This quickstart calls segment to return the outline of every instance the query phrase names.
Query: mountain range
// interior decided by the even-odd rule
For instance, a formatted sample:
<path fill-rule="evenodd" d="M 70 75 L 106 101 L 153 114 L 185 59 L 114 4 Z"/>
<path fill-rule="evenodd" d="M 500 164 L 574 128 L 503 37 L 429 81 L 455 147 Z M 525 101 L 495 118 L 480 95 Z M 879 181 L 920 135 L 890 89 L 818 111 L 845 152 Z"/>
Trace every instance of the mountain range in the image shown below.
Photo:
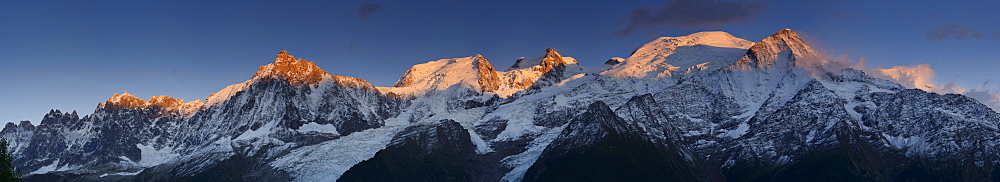
<path fill-rule="evenodd" d="M 32 181 L 709 181 L 1000 181 L 1000 115 L 985 105 L 964 95 L 934 93 L 907 88 L 856 69 L 831 66 L 793 31 L 785 29 L 754 43 L 723 32 L 701 32 L 684 36 L 659 38 L 636 49 L 628 58 L 611 58 L 599 67 L 585 67 L 550 48 L 535 56 L 520 58 L 510 67 L 496 67 L 481 55 L 432 61 L 411 67 L 393 87 L 377 87 L 362 79 L 329 74 L 311 62 L 280 52 L 274 62 L 260 67 L 250 80 L 226 87 L 204 99 L 189 102 L 161 95 L 144 100 L 123 92 L 98 105 L 91 116 L 51 109 L 36 127 L 31 122 L 7 123 L 0 135 L 10 140 L 14 165 Z"/>

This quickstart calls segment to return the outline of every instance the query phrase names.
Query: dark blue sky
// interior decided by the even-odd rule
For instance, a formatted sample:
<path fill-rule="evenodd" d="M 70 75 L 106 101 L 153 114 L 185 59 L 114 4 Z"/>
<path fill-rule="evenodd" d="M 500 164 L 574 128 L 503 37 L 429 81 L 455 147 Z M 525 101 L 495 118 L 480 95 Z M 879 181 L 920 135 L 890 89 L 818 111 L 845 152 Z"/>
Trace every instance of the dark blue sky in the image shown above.
<path fill-rule="evenodd" d="M 166 95 L 188 100 L 202 99 L 224 87 L 251 78 L 258 66 L 272 62 L 277 51 L 287 50 L 293 55 L 313 61 L 329 73 L 363 78 L 379 86 L 390 86 L 412 65 L 434 60 L 482 54 L 497 67 L 508 67 L 519 57 L 534 56 L 551 47 L 566 56 L 576 57 L 584 66 L 596 66 L 611 57 L 625 57 L 637 47 L 660 36 L 678 36 L 705 30 L 722 30 L 754 42 L 786 27 L 795 30 L 822 53 L 856 60 L 863 57 L 869 67 L 928 64 L 936 71 L 938 84 L 953 82 L 965 88 L 977 88 L 985 81 L 1000 77 L 997 60 L 1000 53 L 1000 2 L 987 0 L 946 2 L 934 1 L 729 1 L 709 3 L 693 1 L 489 1 L 445 1 L 343 0 L 339 1 L 242 1 L 220 2 L 190 1 L 7 1 L 0 8 L 0 98 L 0 121 L 39 120 L 49 109 L 74 110 L 87 114 L 114 93 L 125 91 L 144 99 L 156 95 Z M 643 16 L 632 16 L 636 9 L 648 12 Z"/>

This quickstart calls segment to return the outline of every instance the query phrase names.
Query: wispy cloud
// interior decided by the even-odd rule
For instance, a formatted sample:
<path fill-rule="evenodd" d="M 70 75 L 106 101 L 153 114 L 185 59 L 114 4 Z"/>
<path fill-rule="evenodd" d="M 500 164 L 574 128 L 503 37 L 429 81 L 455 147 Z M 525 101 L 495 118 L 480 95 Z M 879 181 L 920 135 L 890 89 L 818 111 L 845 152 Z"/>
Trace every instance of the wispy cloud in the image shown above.
<path fill-rule="evenodd" d="M 364 1 L 366 2 L 362 2 L 358 9 L 359 14 L 361 19 L 364 20 L 369 20 L 372 16 L 373 14 L 381 11 L 385 8 L 380 4 Z"/>
<path fill-rule="evenodd" d="M 614 33 L 620 36 L 627 35 L 637 30 L 651 28 L 655 28 L 669 26 L 685 28 L 704 27 L 719 27 L 735 23 L 747 21 L 766 9 L 765 4 L 754 2 L 724 1 L 716 0 L 670 0 L 657 7 L 652 8 L 643 6 L 637 7 L 632 10 L 628 21 L 628 25 L 623 29 Z"/>
<path fill-rule="evenodd" d="M 948 39 L 952 40 L 983 39 L 983 34 L 977 30 L 966 26 L 954 23 L 947 23 L 943 23 L 936 28 L 930 32 L 926 34 L 926 38 L 931 41 L 936 41 Z"/>

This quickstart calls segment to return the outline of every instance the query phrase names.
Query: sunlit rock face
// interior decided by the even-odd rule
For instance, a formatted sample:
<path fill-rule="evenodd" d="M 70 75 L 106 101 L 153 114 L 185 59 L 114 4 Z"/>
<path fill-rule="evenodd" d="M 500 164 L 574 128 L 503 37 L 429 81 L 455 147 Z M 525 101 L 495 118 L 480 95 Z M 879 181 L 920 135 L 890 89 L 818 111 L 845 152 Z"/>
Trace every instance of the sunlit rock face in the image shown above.
<path fill-rule="evenodd" d="M 532 68 L 536 71 L 542 72 L 543 73 L 548 72 L 556 66 L 561 65 L 575 64 L 577 62 L 572 59 L 565 60 L 561 55 L 551 48 L 547 48 L 544 55 L 530 58 L 521 58 L 516 61 L 515 64 L 510 67 L 510 69 L 528 68 Z"/>
<path fill-rule="evenodd" d="M 199 110 L 204 104 L 204 102 L 200 100 L 186 102 L 182 99 L 177 99 L 167 96 L 154 96 L 147 100 L 143 100 L 131 95 L 127 91 L 122 94 L 115 94 L 105 102 L 98 104 L 98 110 L 105 109 L 127 109 L 150 110 L 155 110 L 158 114 L 157 118 L 169 115 L 190 116 Z"/>
<path fill-rule="evenodd" d="M 794 31 L 788 29 L 784 29 L 756 43 L 748 50 L 746 55 L 734 64 L 731 68 L 736 69 L 751 69 L 751 67 L 764 68 L 769 68 L 776 64 L 791 64 L 794 62 L 781 62 L 775 63 L 775 61 L 784 60 L 792 61 L 796 58 L 803 59 L 812 59 L 821 55 L 808 46 Z"/>
<path fill-rule="evenodd" d="M 867 75 L 864 71 L 827 65 L 794 31 L 785 29 L 754 43 L 723 32 L 702 32 L 684 36 L 659 38 L 638 48 L 627 58 L 612 58 L 599 67 L 582 67 L 576 60 L 550 49 L 519 60 L 511 67 L 500 72 L 482 55 L 431 61 L 411 67 L 393 87 L 377 87 L 362 79 L 328 74 L 313 63 L 293 57 L 284 51 L 247 81 L 226 87 L 204 99 L 189 102 L 165 96 L 140 99 L 126 93 L 118 94 L 98 105 L 93 115 L 79 116 L 74 112 L 50 111 L 37 127 L 27 122 L 7 124 L 0 134 L 10 139 L 16 166 L 34 181 L 304 181 L 407 180 L 440 181 L 549 181 L 566 180 L 655 181 L 996 181 L 1000 156 L 1000 114 L 964 95 L 930 93 Z"/>
<path fill-rule="evenodd" d="M 317 84 L 324 76 L 329 75 L 312 62 L 301 59 L 297 59 L 293 56 L 288 54 L 286 50 L 278 53 L 277 57 L 273 63 L 260 67 L 255 76 L 255 77 L 269 79 L 275 78 L 278 79 L 284 79 L 293 85 L 297 86 L 305 84 Z"/>

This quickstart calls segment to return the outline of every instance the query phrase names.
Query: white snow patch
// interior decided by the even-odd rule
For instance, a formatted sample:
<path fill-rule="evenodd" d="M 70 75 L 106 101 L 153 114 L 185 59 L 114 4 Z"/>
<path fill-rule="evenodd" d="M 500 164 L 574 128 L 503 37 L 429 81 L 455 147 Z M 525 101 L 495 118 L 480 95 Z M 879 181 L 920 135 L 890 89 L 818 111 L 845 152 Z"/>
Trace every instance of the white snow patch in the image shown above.
<path fill-rule="evenodd" d="M 509 156 L 500 161 L 507 167 L 512 167 L 513 169 L 502 177 L 501 181 L 506 181 L 510 182 L 522 180 L 528 168 L 535 163 L 547 146 L 558 137 L 561 132 L 567 127 L 568 124 L 557 128 L 553 128 L 548 131 L 546 131 L 544 135 L 540 136 L 534 140 L 526 151 L 519 154 Z"/>
<path fill-rule="evenodd" d="M 245 89 L 253 83 L 253 79 L 237 84 L 235 84 L 228 86 L 221 90 L 213 94 L 206 99 L 205 107 L 211 106 L 217 104 L 224 102 L 230 98 L 237 93 Z"/>
<path fill-rule="evenodd" d="M 832 91 L 841 98 L 848 99 L 853 99 L 858 91 L 867 87 L 864 84 L 856 82 L 833 82 L 822 79 L 817 79 L 824 87 Z"/>
<path fill-rule="evenodd" d="M 470 138 L 475 146 L 476 146 L 476 150 L 477 154 L 486 154 L 494 151 L 486 141 L 481 138 L 481 136 L 476 133 L 471 129 L 466 129 L 469 134 L 470 134 Z"/>
<path fill-rule="evenodd" d="M 285 169 L 291 173 L 294 178 L 293 181 L 334 181 L 340 177 L 346 171 L 355 165 L 374 156 L 376 152 L 385 148 L 396 133 L 400 131 L 405 126 L 386 126 L 381 128 L 366 130 L 352 133 L 339 139 L 329 141 L 315 145 L 306 146 L 293 150 L 288 154 L 280 157 L 270 164 L 277 169 Z"/>
<path fill-rule="evenodd" d="M 59 162 L 58 158 L 57 160 L 50 164 L 42 167 L 37 170 L 30 173 L 28 174 L 43 174 L 57 170 Z"/>
<path fill-rule="evenodd" d="M 569 98 L 568 98 L 562 94 L 558 94 L 557 96 L 556 94 L 553 100 L 557 106 L 561 106 L 566 107 L 571 106 L 567 103 L 569 102 Z"/>
<path fill-rule="evenodd" d="M 732 166 L 735 165 L 736 160 L 728 159 L 730 160 L 726 160 L 723 165 L 723 168 L 727 168 Z"/>
<path fill-rule="evenodd" d="M 554 85 L 555 86 L 559 87 L 560 86 L 565 86 L 567 82 L 568 82 L 579 79 L 587 75 L 586 73 L 581 73 L 579 74 L 578 74 L 571 76 L 570 77 L 565 79 Z"/>
<path fill-rule="evenodd" d="M 150 167 L 162 164 L 181 155 L 173 152 L 172 147 L 164 147 L 158 150 L 151 145 L 136 144 L 136 148 L 140 149 L 141 154 L 141 158 L 139 164 L 143 167 Z"/>
<path fill-rule="evenodd" d="M 906 153 L 909 154 L 922 153 L 926 153 L 925 151 L 929 150 L 931 146 L 925 139 L 919 136 L 901 137 L 903 136 L 894 136 L 887 134 L 881 134 L 887 139 L 892 146 L 898 149 L 906 149 Z"/>
<path fill-rule="evenodd" d="M 750 126 L 745 122 L 739 124 L 737 129 L 729 131 L 720 135 L 719 137 L 725 137 L 738 138 L 744 135 L 749 132 L 748 131 Z"/>
<path fill-rule="evenodd" d="M 814 140 L 816 132 L 815 130 L 811 130 L 807 135 L 806 138 L 806 142 L 812 142 L 810 141 Z"/>
<path fill-rule="evenodd" d="M 249 129 L 245 132 L 240 135 L 235 139 L 233 140 L 242 140 L 254 138 L 263 136 L 267 136 L 270 132 L 270 130 L 275 127 L 276 123 L 276 122 L 268 122 L 268 123 L 261 127 L 256 130 L 253 130 Z"/>
<path fill-rule="evenodd" d="M 63 171 L 67 171 L 77 169 L 80 167 L 78 166 L 69 166 L 69 164 L 64 164 L 61 166 L 59 166 L 60 161 L 57 158 L 57 160 L 50 164 L 42 167 L 37 170 L 30 173 L 28 174 L 43 174 L 53 172 Z"/>
<path fill-rule="evenodd" d="M 869 86 L 868 88 L 870 89 L 872 93 L 880 92 L 889 93 L 896 93 L 895 91 L 887 89 L 885 89 L 875 86 Z"/>
<path fill-rule="evenodd" d="M 689 130 L 683 134 L 683 136 L 688 137 L 693 136 L 697 136 L 705 134 L 705 132 L 704 131 L 694 130 Z"/>
<path fill-rule="evenodd" d="M 789 162 L 790 162 L 790 160 L 789 156 L 785 155 L 783 155 L 778 159 L 776 164 L 780 165 L 785 164 Z"/>
<path fill-rule="evenodd" d="M 102 178 L 108 176 L 112 175 L 116 175 L 127 176 L 136 175 L 142 172 L 145 169 L 140 170 L 135 172 L 126 172 L 110 173 L 111 174 L 107 173 L 98 176 Z"/>
<path fill-rule="evenodd" d="M 132 163 L 134 163 L 134 161 L 129 158 L 125 156 L 119 156 L 119 160 L 120 159 L 127 162 Z"/>
<path fill-rule="evenodd" d="M 333 124 L 318 124 L 314 122 L 310 122 L 308 123 L 303 125 L 299 127 L 298 132 L 303 133 L 314 132 L 325 133 L 329 133 L 337 135 L 339 135 L 339 134 L 336 128 Z"/>
<path fill-rule="evenodd" d="M 854 108 L 862 104 L 863 103 L 857 102 L 851 102 L 844 105 L 845 109 L 854 121 L 861 121 L 862 117 L 863 117 L 862 114 L 854 110 Z"/>
<path fill-rule="evenodd" d="M 535 133 L 544 130 L 545 128 L 541 126 L 534 125 L 532 122 L 532 118 L 534 113 L 529 111 L 530 112 L 503 112 L 506 116 L 503 118 L 509 119 L 507 127 L 493 140 L 496 141 L 502 141 L 515 140 L 523 136 L 527 133 Z"/>

